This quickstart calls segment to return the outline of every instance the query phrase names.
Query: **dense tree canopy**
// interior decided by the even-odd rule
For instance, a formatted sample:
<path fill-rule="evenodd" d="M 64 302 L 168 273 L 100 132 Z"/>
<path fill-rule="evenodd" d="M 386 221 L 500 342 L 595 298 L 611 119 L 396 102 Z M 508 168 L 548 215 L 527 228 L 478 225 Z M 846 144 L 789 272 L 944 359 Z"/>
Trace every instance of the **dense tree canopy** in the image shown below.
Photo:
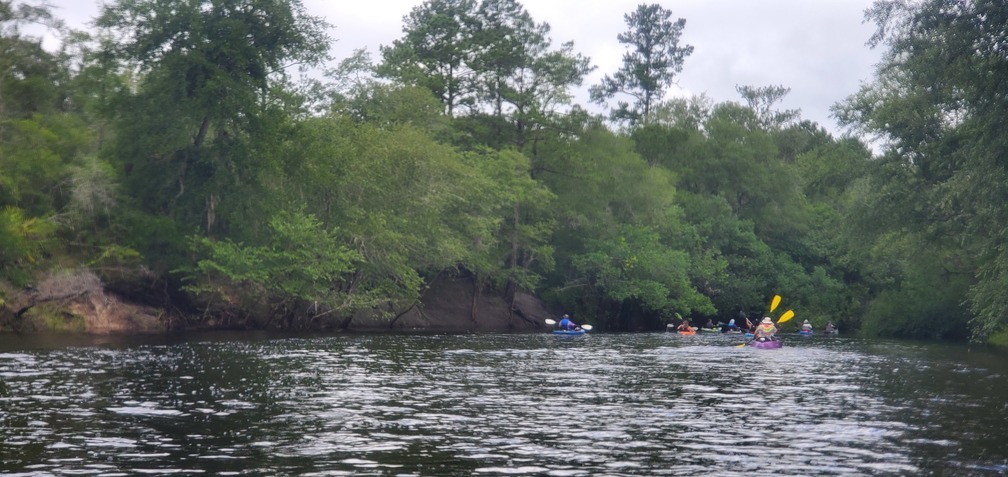
<path fill-rule="evenodd" d="M 913 4 L 891 1 L 878 2 L 869 13 L 879 26 L 874 41 L 889 48 L 875 81 L 853 95 L 839 112 L 846 122 L 881 137 L 886 146 L 863 198 L 862 225 L 872 221 L 870 217 L 896 219 L 868 229 L 876 243 L 888 245 L 884 259 L 896 267 L 902 280 L 884 297 L 890 309 L 914 303 L 916 310 L 943 324 L 917 333 L 961 334 L 972 310 L 973 333 L 980 339 L 1005 328 L 1008 318 L 1008 273 L 1004 231 L 1007 169 L 1004 164 L 1005 85 L 1002 79 L 1008 68 L 1002 49 L 1008 35 L 1008 10 L 1002 2 L 981 0 L 966 2 L 925 1 Z M 880 322 L 888 315 L 888 310 L 869 316 Z M 965 293 L 970 309 L 961 306 Z M 918 256 L 930 257 L 924 263 Z"/>
<path fill-rule="evenodd" d="M 471 280 L 476 293 L 494 288 L 509 300 L 521 289 L 608 330 L 655 330 L 679 316 L 726 322 L 742 311 L 755 318 L 766 315 L 769 298 L 780 293 L 801 317 L 875 335 L 984 340 L 1008 329 L 1008 260 L 1004 232 L 1008 177 L 1003 161 L 1005 7 L 994 1 L 878 1 L 870 14 L 880 25 L 877 43 L 889 49 L 875 79 L 836 108 L 837 116 L 853 129 L 878 136 L 877 153 L 854 137 L 836 138 L 795 111 L 777 109 L 790 87 L 739 85 L 740 100 L 715 103 L 705 97 L 664 99 L 694 47 L 679 43 L 686 22 L 661 6 L 642 4 L 625 16 L 628 30 L 612 40 L 628 47 L 622 67 L 591 89 L 594 101 L 618 100 L 605 118 L 575 104 L 573 91 L 595 67 L 571 42 L 554 42 L 549 25 L 535 20 L 518 0 L 427 0 L 404 17 L 402 37 L 381 49 L 377 65 L 361 50 L 309 84 L 295 82 L 288 69 L 300 65 L 326 66 L 330 25 L 309 15 L 298 0 L 118 0 L 105 5 L 92 35 L 66 31 L 60 52 L 45 51 L 39 39 L 22 34 L 26 22 L 60 26 L 44 5 L 0 1 L 0 308 L 7 292 L 68 268 L 90 269 L 121 289 L 135 289 L 141 273 L 160 294 L 180 298 L 198 322 L 216 314 L 260 314 L 257 326 L 307 327 L 344 322 L 362 314 L 393 317 L 418 304 L 426 287 L 444 274 Z"/>

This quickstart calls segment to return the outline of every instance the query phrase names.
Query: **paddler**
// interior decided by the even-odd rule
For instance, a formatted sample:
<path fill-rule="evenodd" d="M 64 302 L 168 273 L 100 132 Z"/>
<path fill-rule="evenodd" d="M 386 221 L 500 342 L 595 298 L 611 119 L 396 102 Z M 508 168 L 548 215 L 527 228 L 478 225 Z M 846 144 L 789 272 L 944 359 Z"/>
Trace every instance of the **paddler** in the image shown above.
<path fill-rule="evenodd" d="M 564 314 L 558 324 L 558 328 L 562 330 L 575 330 L 579 328 L 577 324 L 571 320 L 568 314 Z"/>
<path fill-rule="evenodd" d="M 775 340 L 775 336 L 777 329 L 774 325 L 770 317 L 764 317 L 759 326 L 757 326 L 754 332 L 754 339 L 762 341 L 770 341 Z"/>

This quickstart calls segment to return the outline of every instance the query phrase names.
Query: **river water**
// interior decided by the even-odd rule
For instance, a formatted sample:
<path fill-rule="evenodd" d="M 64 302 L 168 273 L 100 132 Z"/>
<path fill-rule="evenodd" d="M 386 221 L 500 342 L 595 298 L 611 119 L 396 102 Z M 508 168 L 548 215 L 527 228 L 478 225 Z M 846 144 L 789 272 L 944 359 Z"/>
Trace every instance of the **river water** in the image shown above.
<path fill-rule="evenodd" d="M 1008 353 L 962 346 L 837 337 L 785 337 L 785 347 L 776 351 L 737 346 L 741 341 L 725 335 L 683 337 L 673 334 L 591 334 L 575 339 L 559 339 L 547 334 L 277 336 L 248 333 L 114 338 L 0 336 L 0 472 L 15 475 L 542 475 L 565 476 L 596 475 L 1008 475 Z"/>

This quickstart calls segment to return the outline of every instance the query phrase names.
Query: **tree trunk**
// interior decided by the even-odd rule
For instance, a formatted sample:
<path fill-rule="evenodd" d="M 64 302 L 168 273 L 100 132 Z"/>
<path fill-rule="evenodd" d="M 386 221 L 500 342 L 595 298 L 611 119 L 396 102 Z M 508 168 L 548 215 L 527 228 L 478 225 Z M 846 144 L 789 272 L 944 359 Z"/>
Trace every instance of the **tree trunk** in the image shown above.
<path fill-rule="evenodd" d="M 472 277 L 473 285 L 473 290 L 471 306 L 471 319 L 473 323 L 477 323 L 477 319 L 478 299 L 481 293 L 481 283 L 477 274 L 473 273 Z"/>

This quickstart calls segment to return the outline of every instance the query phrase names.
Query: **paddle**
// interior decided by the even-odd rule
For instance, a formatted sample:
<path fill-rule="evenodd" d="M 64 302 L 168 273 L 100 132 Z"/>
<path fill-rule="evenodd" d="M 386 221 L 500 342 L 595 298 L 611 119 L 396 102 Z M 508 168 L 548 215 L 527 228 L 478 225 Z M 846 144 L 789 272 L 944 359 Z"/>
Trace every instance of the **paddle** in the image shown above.
<path fill-rule="evenodd" d="M 772 300 L 769 311 L 772 313 L 779 304 L 781 300 L 781 296 L 779 295 L 775 295 Z"/>
<path fill-rule="evenodd" d="M 552 319 L 545 319 L 544 321 L 546 324 L 551 326 L 556 325 L 556 321 Z M 579 326 L 584 330 L 586 331 L 590 331 L 593 327 L 592 325 L 587 324 Z"/>

